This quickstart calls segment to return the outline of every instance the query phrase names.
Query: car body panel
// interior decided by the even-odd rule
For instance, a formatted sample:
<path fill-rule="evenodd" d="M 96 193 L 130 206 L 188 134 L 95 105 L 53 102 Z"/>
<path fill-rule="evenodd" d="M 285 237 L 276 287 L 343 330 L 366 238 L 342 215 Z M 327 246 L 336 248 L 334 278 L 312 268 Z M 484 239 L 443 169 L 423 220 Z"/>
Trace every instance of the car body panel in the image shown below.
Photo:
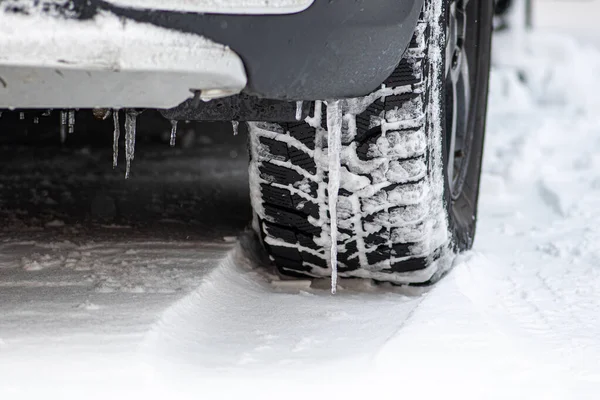
<path fill-rule="evenodd" d="M 145 21 L 172 29 L 195 33 L 231 47 L 243 59 L 248 76 L 248 84 L 244 92 L 263 98 L 290 100 L 310 100 L 354 97 L 366 95 L 378 87 L 391 73 L 399 63 L 412 37 L 424 0 L 315 0 L 312 6 L 302 12 L 289 15 L 203 15 L 168 13 L 155 13 L 129 9 L 114 10 L 119 14 L 138 21 Z"/>

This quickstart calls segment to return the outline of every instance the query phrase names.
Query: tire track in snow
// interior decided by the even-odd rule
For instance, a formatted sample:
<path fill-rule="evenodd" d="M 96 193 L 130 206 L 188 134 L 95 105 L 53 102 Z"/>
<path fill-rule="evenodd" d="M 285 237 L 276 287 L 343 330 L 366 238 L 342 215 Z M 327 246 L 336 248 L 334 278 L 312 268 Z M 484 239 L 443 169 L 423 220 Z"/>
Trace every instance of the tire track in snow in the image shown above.
<path fill-rule="evenodd" d="M 246 237 L 221 265 L 214 270 L 193 293 L 166 311 L 147 338 L 141 351 L 157 366 L 168 360 L 172 363 L 160 368 L 164 371 L 175 365 L 191 365 L 195 369 L 205 370 L 213 368 L 251 374 L 266 370 L 275 373 L 274 366 L 286 366 L 286 371 L 294 370 L 314 374 L 316 370 L 352 369 L 367 361 L 380 346 L 399 329 L 420 301 L 420 297 L 409 297 L 398 293 L 398 289 L 386 290 L 361 280 L 340 280 L 338 294 L 333 298 L 327 289 L 329 280 L 314 280 L 311 288 L 309 281 L 281 284 L 275 280 L 272 284 L 263 271 L 257 270 L 252 249 L 251 239 Z M 355 291 L 358 284 L 362 291 Z"/>

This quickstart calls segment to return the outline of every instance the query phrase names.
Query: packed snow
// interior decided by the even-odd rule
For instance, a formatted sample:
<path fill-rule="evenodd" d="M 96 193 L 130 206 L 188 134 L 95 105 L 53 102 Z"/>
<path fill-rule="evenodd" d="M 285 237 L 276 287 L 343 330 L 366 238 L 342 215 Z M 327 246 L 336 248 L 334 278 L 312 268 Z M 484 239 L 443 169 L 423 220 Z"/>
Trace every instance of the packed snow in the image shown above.
<path fill-rule="evenodd" d="M 360 280 L 338 280 L 336 296 L 331 296 L 329 280 L 282 281 L 270 270 L 253 237 L 245 233 L 235 245 L 221 236 L 187 241 L 150 240 L 119 233 L 118 239 L 85 239 L 73 236 L 71 223 L 52 219 L 41 230 L 13 229 L 4 233 L 0 246 L 0 398 L 216 398 L 345 398 L 578 399 L 595 398 L 600 387 L 600 208 L 600 96 L 600 51 L 566 36 L 534 32 L 520 38 L 519 55 L 514 54 L 514 36 L 496 36 L 477 238 L 473 251 L 458 256 L 451 273 L 430 290 L 414 292 Z M 210 167 L 198 156 L 198 165 L 175 158 L 167 162 L 197 170 L 182 182 L 200 182 L 232 197 L 243 180 L 244 162 L 228 164 L 226 168 Z M 141 174 L 152 182 L 151 161 L 140 152 L 130 184 Z M 213 217 L 214 209 L 200 214 L 207 219 Z M 3 182 L 10 178 L 1 171 Z"/>

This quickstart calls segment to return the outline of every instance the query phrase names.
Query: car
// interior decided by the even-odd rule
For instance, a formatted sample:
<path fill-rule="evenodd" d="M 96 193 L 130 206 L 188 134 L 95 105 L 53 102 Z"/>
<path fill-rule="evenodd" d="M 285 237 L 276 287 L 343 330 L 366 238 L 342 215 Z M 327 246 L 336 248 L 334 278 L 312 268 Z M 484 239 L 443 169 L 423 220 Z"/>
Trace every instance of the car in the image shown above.
<path fill-rule="evenodd" d="M 114 118 L 116 152 L 124 129 L 128 175 L 134 152 L 137 118 L 143 109 L 156 109 L 172 122 L 174 138 L 180 120 L 241 122 L 249 137 L 249 180 L 254 219 L 251 225 L 279 273 L 286 276 L 331 277 L 333 291 L 338 277 L 365 278 L 401 285 L 425 286 L 434 283 L 450 270 L 455 253 L 472 247 L 474 239 L 484 135 L 495 0 L 193 0 L 0 0 L 0 108 L 15 110 L 58 110 L 63 138 L 74 127 L 74 112 L 92 112 L 99 119 Z"/>

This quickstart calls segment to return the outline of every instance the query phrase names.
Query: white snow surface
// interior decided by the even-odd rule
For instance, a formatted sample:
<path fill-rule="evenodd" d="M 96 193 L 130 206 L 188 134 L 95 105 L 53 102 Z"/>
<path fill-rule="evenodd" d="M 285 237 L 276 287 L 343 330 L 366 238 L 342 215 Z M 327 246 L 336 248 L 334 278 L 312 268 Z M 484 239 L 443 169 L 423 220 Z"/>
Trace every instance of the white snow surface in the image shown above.
<path fill-rule="evenodd" d="M 168 1 L 162 0 L 108 0 L 108 2 L 120 6 L 139 8 L 151 8 L 159 10 L 164 10 L 185 12 L 214 13 L 225 14 L 229 13 L 234 14 L 284 14 L 300 12 L 311 6 L 314 0 L 172 0 Z"/>
<path fill-rule="evenodd" d="M 281 281 L 259 268 L 246 238 L 238 245 L 182 244 L 99 243 L 89 248 L 73 248 L 69 243 L 1 243 L 0 258 L 0 399 L 37 398 L 202 398 L 213 399 L 328 398 L 593 399 L 600 388 L 600 125 L 597 114 L 600 104 L 600 52 L 564 37 L 533 33 L 523 38 L 522 55 L 513 55 L 514 37 L 495 37 L 496 61 L 492 76 L 477 239 L 473 250 L 456 258 L 453 271 L 429 291 L 413 293 L 358 280 L 339 280 L 337 296 L 331 296 L 328 281 Z M 141 266 L 158 256 L 162 263 L 143 273 Z M 185 273 L 162 273 L 170 266 L 186 266 Z M 71 267 L 55 269 L 70 260 Z"/>

